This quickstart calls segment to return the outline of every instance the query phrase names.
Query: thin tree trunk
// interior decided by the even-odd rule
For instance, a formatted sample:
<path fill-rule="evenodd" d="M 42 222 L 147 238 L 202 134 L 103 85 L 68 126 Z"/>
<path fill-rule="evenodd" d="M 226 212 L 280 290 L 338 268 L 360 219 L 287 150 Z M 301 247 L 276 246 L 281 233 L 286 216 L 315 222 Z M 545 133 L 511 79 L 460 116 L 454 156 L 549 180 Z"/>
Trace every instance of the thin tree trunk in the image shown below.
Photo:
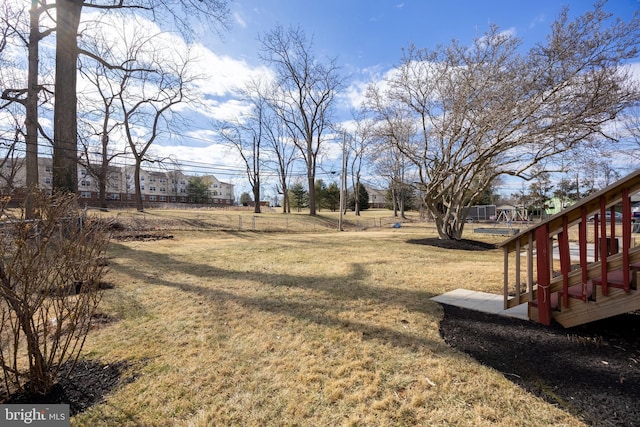
<path fill-rule="evenodd" d="M 134 177 L 135 193 L 135 202 L 136 208 L 138 212 L 143 212 L 144 210 L 142 198 L 140 179 L 141 161 L 139 158 L 136 158 L 135 163 Z"/>

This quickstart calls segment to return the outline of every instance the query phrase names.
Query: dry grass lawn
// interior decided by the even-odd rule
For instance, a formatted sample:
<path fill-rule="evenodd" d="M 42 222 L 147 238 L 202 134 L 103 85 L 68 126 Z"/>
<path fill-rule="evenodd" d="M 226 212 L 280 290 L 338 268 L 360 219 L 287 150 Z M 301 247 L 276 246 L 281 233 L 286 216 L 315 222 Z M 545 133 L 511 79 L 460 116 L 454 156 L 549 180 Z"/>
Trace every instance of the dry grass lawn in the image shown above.
<path fill-rule="evenodd" d="M 91 332 L 84 348 L 85 357 L 105 363 L 129 361 L 132 380 L 115 390 L 104 402 L 72 418 L 72 426 L 419 426 L 446 425 L 482 426 L 581 425 L 577 419 L 520 389 L 499 373 L 450 348 L 438 334 L 443 309 L 429 297 L 460 287 L 500 293 L 502 289 L 502 251 L 464 252 L 411 244 L 407 240 L 435 236 L 433 229 L 416 223 L 398 229 L 384 228 L 371 231 L 292 233 L 263 233 L 248 231 L 178 231 L 173 239 L 148 242 L 113 242 L 110 251 L 110 271 L 107 278 L 116 288 L 106 291 L 101 310 L 118 320 Z"/>

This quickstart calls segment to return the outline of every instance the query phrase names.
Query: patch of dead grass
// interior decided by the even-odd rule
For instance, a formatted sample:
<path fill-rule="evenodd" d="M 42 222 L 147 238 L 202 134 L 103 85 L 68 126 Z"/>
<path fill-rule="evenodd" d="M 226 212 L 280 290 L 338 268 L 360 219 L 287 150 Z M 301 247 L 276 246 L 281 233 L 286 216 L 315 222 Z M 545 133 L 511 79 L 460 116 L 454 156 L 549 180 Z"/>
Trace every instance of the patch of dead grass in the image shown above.
<path fill-rule="evenodd" d="M 438 335 L 442 309 L 428 298 L 458 287 L 501 293 L 502 284 L 502 251 L 463 252 L 406 243 L 411 239 L 434 237 L 432 229 L 415 226 L 364 232 L 325 233 L 176 232 L 174 239 L 151 242 L 121 242 L 112 244 L 109 280 L 116 288 L 106 292 L 102 311 L 121 320 L 91 333 L 84 348 L 90 357 L 105 361 L 138 360 L 136 379 L 108 397 L 105 403 L 73 418 L 72 425 L 110 426 L 114 425 L 183 426 L 241 425 L 246 426 L 281 425 L 354 426 L 429 425 L 581 425 L 573 417 L 519 389 L 495 371 L 448 347 Z"/>

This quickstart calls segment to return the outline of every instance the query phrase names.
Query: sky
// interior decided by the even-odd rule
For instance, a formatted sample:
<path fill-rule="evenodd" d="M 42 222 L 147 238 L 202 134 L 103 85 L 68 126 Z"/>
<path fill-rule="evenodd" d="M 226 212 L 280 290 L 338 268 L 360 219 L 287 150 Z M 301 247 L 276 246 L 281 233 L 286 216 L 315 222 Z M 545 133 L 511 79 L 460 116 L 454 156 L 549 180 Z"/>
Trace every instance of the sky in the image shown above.
<path fill-rule="evenodd" d="M 312 40 L 315 56 L 335 58 L 347 80 L 346 98 L 341 104 L 342 120 L 349 120 L 349 107 L 355 106 L 367 83 L 379 78 L 399 63 L 403 49 L 412 44 L 420 48 L 434 48 L 439 44 L 447 44 L 455 39 L 463 43 L 471 43 L 475 37 L 480 37 L 492 25 L 497 25 L 501 30 L 510 32 L 522 40 L 524 49 L 544 41 L 551 25 L 565 6 L 569 8 L 569 16 L 574 17 L 592 9 L 592 2 L 585 0 L 558 1 L 550 0 L 523 1 L 503 0 L 332 0 L 315 1 L 294 0 L 236 0 L 231 3 L 231 28 L 220 36 L 209 33 L 199 35 L 201 43 L 217 60 L 210 70 L 214 104 L 218 115 L 222 117 L 236 114 L 239 106 L 236 93 L 248 76 L 259 72 L 264 65 L 259 61 L 259 36 L 279 25 L 285 27 L 301 27 Z M 234 153 L 205 143 L 214 135 L 202 129 L 197 133 L 201 136 L 200 143 L 193 143 L 186 139 L 178 144 L 171 141 L 163 152 L 172 151 L 178 158 L 207 159 L 215 165 L 227 165 L 235 171 L 240 165 Z M 604 9 L 627 21 L 640 7 L 640 0 L 610 0 Z M 323 159 L 319 175 L 339 169 L 339 145 L 337 140 Z M 243 177 L 233 174 L 220 177 L 236 184 L 238 191 L 248 191 L 248 185 Z M 263 190 L 267 195 L 272 192 L 268 185 Z M 328 173 L 324 180 L 329 180 L 333 177 Z"/>
<path fill-rule="evenodd" d="M 228 31 L 218 32 L 196 26 L 195 52 L 199 59 L 198 72 L 207 78 L 199 82 L 204 105 L 197 110 L 180 107 L 194 120 L 182 134 L 155 141 L 150 153 L 158 157 L 171 156 L 194 173 L 215 175 L 219 179 L 236 185 L 236 196 L 250 188 L 238 154 L 217 142 L 211 124 L 211 119 L 227 119 L 236 117 L 246 109 L 239 97 L 239 91 L 249 79 L 269 72 L 259 58 L 259 37 L 279 25 L 285 28 L 300 27 L 313 42 L 313 50 L 317 58 L 335 58 L 347 86 L 340 96 L 337 121 L 350 120 L 350 109 L 357 106 L 367 84 L 380 78 L 399 64 L 403 50 L 412 44 L 419 48 L 434 48 L 439 44 L 448 44 L 454 39 L 464 44 L 471 44 L 474 38 L 482 36 L 493 24 L 523 40 L 523 49 L 544 41 L 551 25 L 565 6 L 569 7 L 569 16 L 574 17 L 592 8 L 591 0 L 345 0 L 230 0 L 231 12 Z M 327 149 L 317 175 L 329 182 L 335 179 L 335 171 L 340 169 L 340 142 L 338 138 L 326 143 Z M 610 0 L 604 9 L 627 21 L 640 7 L 640 0 Z M 166 36 L 175 49 L 187 48 L 175 32 Z M 262 190 L 268 200 L 276 193 L 267 176 Z M 83 12 L 83 19 L 90 21 L 88 13 Z"/>

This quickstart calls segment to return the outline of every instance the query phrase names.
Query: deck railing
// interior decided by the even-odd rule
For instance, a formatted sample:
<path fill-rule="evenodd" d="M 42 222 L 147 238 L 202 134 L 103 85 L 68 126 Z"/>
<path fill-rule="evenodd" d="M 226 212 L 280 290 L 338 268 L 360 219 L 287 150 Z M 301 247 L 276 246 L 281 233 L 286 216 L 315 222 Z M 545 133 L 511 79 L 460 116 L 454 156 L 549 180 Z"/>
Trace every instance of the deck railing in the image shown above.
<path fill-rule="evenodd" d="M 608 292 L 608 273 L 614 268 L 621 270 L 623 288 L 629 293 L 631 253 L 636 260 L 640 256 L 640 252 L 631 250 L 632 240 L 631 196 L 640 190 L 640 169 L 600 191 L 509 239 L 501 244 L 504 251 L 504 309 L 531 302 L 537 305 L 539 323 L 550 325 L 553 304 L 568 307 L 570 297 L 579 298 L 586 302 L 589 296 L 588 284 L 596 278 L 602 289 L 602 294 L 606 296 Z M 592 241 L 588 240 L 590 224 L 592 224 Z M 588 247 L 593 247 L 593 256 L 588 256 Z M 571 249 L 577 246 L 577 250 L 572 260 Z M 621 208 L 622 218 L 619 214 L 617 208 Z"/>

